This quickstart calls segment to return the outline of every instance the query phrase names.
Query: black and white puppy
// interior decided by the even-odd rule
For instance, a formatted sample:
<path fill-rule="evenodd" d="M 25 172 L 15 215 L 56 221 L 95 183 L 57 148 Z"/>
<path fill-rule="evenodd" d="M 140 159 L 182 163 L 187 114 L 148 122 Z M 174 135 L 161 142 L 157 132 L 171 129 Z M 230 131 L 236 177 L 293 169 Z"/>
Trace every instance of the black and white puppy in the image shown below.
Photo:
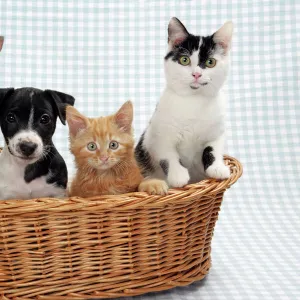
<path fill-rule="evenodd" d="M 64 197 L 66 194 L 66 190 L 68 178 L 67 168 L 63 159 L 53 144 L 52 139 L 56 126 L 57 115 L 63 124 L 65 124 L 66 113 L 65 110 L 67 105 L 74 105 L 75 99 L 71 96 L 60 92 L 49 90 L 44 91 L 33 88 L 21 88 L 19 89 L 9 88 L 7 89 L 0 89 L 0 122 L 1 128 L 5 141 L 5 145 L 0 155 L 0 200 L 9 199 L 25 199 L 47 197 Z"/>

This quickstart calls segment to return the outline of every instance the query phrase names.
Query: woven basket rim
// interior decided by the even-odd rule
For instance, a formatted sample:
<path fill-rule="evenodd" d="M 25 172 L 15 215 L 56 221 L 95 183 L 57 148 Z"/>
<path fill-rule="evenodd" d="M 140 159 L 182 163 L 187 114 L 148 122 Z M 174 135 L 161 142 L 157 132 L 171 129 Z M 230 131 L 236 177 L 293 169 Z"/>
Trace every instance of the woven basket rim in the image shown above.
<path fill-rule="evenodd" d="M 204 277 L 208 272 L 211 265 L 211 241 L 225 190 L 235 183 L 242 174 L 242 167 L 237 159 L 225 155 L 225 163 L 230 167 L 231 176 L 226 180 L 207 179 L 195 184 L 191 184 L 179 189 L 171 189 L 167 196 L 150 195 L 146 193 L 134 193 L 119 195 L 107 195 L 85 199 L 77 197 L 61 199 L 49 198 L 25 200 L 0 200 L 0 222 L 2 247 L 0 258 L 0 299 L 83 299 L 114 298 L 124 296 L 133 296 L 189 284 Z"/>
<path fill-rule="evenodd" d="M 26 200 L 20 200 L 16 199 L 10 200 L 0 200 L 0 214 L 21 214 L 40 211 L 49 211 L 64 212 L 74 210 L 87 210 L 92 211 L 97 206 L 97 211 L 110 209 L 125 210 L 130 210 L 142 207 L 155 208 L 167 205 L 171 203 L 176 203 L 180 202 L 185 203 L 207 193 L 211 193 L 216 194 L 220 191 L 228 188 L 235 183 L 242 174 L 243 171 L 241 163 L 236 159 L 225 154 L 225 163 L 231 168 L 231 177 L 225 180 L 206 179 L 194 184 L 189 184 L 182 188 L 170 189 L 167 195 L 163 196 L 155 195 L 150 195 L 146 193 L 136 192 L 118 195 L 104 195 L 88 198 L 73 197 L 60 199 L 54 198 L 41 198 Z"/>

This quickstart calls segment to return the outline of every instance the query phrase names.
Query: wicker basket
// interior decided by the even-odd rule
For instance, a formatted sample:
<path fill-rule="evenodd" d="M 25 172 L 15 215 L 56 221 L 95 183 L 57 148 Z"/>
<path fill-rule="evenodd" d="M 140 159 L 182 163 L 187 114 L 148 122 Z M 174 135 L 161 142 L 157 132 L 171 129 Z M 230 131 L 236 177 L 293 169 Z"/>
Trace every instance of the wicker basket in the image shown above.
<path fill-rule="evenodd" d="M 107 298 L 136 295 L 186 285 L 203 278 L 207 274 L 211 264 L 210 254 L 211 250 L 211 239 L 224 193 L 242 174 L 241 164 L 233 158 L 227 156 L 225 160 L 231 169 L 231 176 L 228 180 L 220 181 L 210 179 L 178 189 L 172 189 L 167 197 L 151 196 L 144 193 L 134 193 L 116 196 L 104 196 L 87 199 L 78 198 L 62 199 L 43 199 L 0 201 L 0 299 L 84 299 Z"/>

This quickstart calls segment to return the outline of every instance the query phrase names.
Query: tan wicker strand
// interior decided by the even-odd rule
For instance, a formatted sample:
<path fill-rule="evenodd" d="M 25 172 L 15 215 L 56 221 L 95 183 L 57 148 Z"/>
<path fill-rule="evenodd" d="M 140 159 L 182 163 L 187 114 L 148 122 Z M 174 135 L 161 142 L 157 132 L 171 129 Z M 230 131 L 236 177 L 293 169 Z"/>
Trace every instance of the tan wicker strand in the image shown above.
<path fill-rule="evenodd" d="M 235 159 L 226 155 L 225 161 L 231 168 L 231 177 L 223 181 L 209 179 L 178 189 L 171 189 L 168 195 L 162 197 L 143 193 L 134 193 L 114 196 L 108 195 L 85 199 L 75 197 L 67 199 L 55 199 L 47 198 L 41 199 L 0 201 L 0 299 L 88 299 L 132 296 L 155 291 L 159 291 L 189 284 L 206 276 L 211 264 L 211 240 L 225 190 L 235 183 L 242 174 L 242 165 Z"/>

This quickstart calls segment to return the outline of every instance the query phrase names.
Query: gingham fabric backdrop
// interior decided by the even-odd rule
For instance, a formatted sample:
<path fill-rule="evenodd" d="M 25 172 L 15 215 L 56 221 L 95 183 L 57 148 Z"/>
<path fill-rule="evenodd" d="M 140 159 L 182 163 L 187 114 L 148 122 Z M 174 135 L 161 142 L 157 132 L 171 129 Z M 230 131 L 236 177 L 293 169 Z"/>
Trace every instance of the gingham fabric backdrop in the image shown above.
<path fill-rule="evenodd" d="M 144 129 L 154 109 L 164 85 L 163 60 L 167 44 L 167 25 L 171 16 L 178 16 L 192 33 L 210 34 L 230 18 L 236 24 L 232 52 L 232 65 L 227 87 L 229 95 L 227 153 L 239 159 L 244 164 L 244 175 L 226 194 L 214 235 L 212 253 L 213 266 L 207 278 L 190 286 L 142 296 L 135 299 L 191 300 L 208 299 L 300 299 L 300 193 L 299 189 L 300 151 L 299 63 L 300 57 L 300 1 L 182 1 L 73 1 L 46 1 L 0 0 L 0 35 L 5 35 L 5 43 L 0 56 L 0 87 L 34 86 L 43 89 L 54 89 L 75 95 L 77 108 L 91 117 L 113 113 L 126 99 L 132 99 L 135 107 L 135 133 L 137 139 Z M 59 124 L 55 136 L 56 146 L 67 161 L 71 174 L 75 171 L 68 150 L 67 128 Z"/>

